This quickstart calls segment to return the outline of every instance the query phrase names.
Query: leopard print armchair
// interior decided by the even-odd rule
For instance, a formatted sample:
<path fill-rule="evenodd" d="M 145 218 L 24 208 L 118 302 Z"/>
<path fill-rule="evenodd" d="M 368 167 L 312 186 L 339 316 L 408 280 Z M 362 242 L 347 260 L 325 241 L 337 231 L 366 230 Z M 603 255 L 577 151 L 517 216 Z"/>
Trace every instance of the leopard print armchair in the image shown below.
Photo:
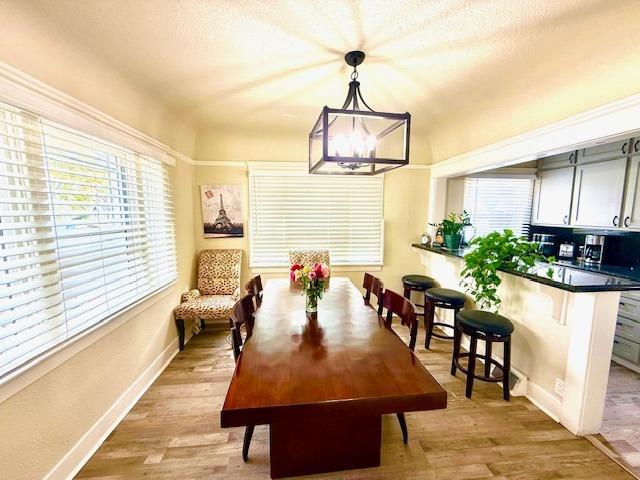
<path fill-rule="evenodd" d="M 330 267 L 330 256 L 328 250 L 291 250 L 289 253 L 290 265 L 298 264 L 305 265 L 310 265 L 316 263 L 324 263 Z"/>
<path fill-rule="evenodd" d="M 196 334 L 204 327 L 206 321 L 222 320 L 227 322 L 234 305 L 240 299 L 240 286 L 242 250 L 237 249 L 202 250 L 199 255 L 197 288 L 181 295 L 181 304 L 174 309 L 174 316 L 179 334 L 180 350 L 184 348 L 185 326 L 185 321 L 191 322 L 191 328 Z"/>

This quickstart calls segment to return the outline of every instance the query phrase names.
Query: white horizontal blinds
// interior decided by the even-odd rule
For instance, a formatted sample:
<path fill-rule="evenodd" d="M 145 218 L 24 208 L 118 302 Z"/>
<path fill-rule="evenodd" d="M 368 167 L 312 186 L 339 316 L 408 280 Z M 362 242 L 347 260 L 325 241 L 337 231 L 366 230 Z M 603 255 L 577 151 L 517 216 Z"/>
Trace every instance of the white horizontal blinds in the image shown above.
<path fill-rule="evenodd" d="M 11 207 L 9 211 L 0 203 L 1 252 L 18 253 L 4 257 L 7 275 L 0 278 L 0 296 L 5 295 L 1 323 L 11 327 L 10 335 L 0 341 L 0 375 L 56 344 L 99 322 L 175 279 L 175 235 L 168 168 L 164 164 L 131 151 L 0 104 L 0 113 L 11 119 L 11 140 L 2 144 L 4 161 L 0 167 L 3 180 L 0 186 L 0 198 Z M 21 243 L 14 242 L 15 231 L 20 234 Z"/>
<path fill-rule="evenodd" d="M 289 264 L 288 251 L 298 249 L 329 249 L 332 265 L 382 265 L 383 258 L 383 177 L 328 176 L 303 174 L 293 175 L 271 174 L 259 171 L 250 173 L 251 231 L 251 265 L 255 267 L 282 266 Z"/>
<path fill-rule="evenodd" d="M 475 236 L 481 236 L 494 231 L 501 231 L 505 229 L 512 229 L 516 235 L 528 235 L 533 196 L 534 180 L 529 178 L 497 177 L 465 178 L 464 199 L 464 209 L 470 214 L 472 223 L 475 228 Z"/>

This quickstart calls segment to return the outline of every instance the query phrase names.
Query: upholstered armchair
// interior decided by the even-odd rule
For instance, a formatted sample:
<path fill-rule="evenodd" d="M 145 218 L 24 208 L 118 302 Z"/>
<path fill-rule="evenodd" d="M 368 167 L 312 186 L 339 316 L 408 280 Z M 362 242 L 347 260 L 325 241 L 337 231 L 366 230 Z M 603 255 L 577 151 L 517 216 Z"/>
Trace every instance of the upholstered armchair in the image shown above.
<path fill-rule="evenodd" d="M 191 327 L 194 333 L 199 333 L 200 329 L 205 327 L 205 322 L 221 320 L 227 323 L 234 304 L 240 299 L 240 286 L 242 251 L 238 249 L 201 250 L 199 257 L 197 289 L 182 294 L 181 303 L 174 311 L 174 316 L 179 335 L 180 350 L 184 349 L 185 331 L 185 321 L 191 322 Z"/>
<path fill-rule="evenodd" d="M 330 255 L 328 250 L 291 250 L 289 253 L 290 265 L 299 264 L 304 265 L 308 265 L 316 263 L 324 263 L 330 267 Z"/>

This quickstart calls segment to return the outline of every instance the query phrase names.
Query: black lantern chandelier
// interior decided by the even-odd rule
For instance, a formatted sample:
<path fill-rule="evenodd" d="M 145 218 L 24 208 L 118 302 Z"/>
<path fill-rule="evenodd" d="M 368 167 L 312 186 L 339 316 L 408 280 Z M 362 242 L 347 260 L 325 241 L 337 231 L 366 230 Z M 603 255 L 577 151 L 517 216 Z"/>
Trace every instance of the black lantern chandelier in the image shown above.
<path fill-rule="evenodd" d="M 365 54 L 360 51 L 352 51 L 345 55 L 345 62 L 353 68 L 348 93 L 342 108 L 336 109 L 325 106 L 309 135 L 309 173 L 322 174 L 374 175 L 407 165 L 409 160 L 410 113 L 395 113 L 377 112 L 370 108 L 363 98 L 360 89 L 357 68 L 364 60 Z M 361 110 L 361 104 L 366 108 Z"/>

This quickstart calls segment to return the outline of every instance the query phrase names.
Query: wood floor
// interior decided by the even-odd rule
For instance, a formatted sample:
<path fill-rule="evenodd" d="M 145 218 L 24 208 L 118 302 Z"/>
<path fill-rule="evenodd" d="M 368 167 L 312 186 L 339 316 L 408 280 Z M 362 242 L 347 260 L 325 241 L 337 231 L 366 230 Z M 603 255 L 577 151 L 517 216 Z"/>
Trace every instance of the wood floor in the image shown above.
<path fill-rule="evenodd" d="M 429 353 L 419 346 L 417 352 L 421 360 L 449 392 L 449 407 L 443 411 L 408 413 L 409 443 L 404 446 L 395 414 L 383 418 L 382 467 L 317 475 L 307 478 L 324 479 L 421 479 L 426 480 L 503 479 L 533 480 L 572 479 L 628 479 L 632 477 L 585 439 L 575 437 L 523 398 L 512 398 L 511 402 L 503 402 L 499 385 L 477 382 L 472 400 L 465 398 L 463 376 L 451 377 L 449 373 L 451 343 L 434 339 Z M 256 426 L 247 464 L 240 459 L 244 428 L 220 429 L 219 413 L 234 366 L 225 331 L 208 328 L 188 343 L 79 473 L 77 478 L 124 479 L 269 479 L 268 426 Z"/>
<path fill-rule="evenodd" d="M 612 362 L 609 378 L 603 424 L 600 433 L 594 437 L 602 443 L 604 447 L 609 449 L 610 453 L 620 461 L 639 478 L 640 476 L 640 374 Z"/>

